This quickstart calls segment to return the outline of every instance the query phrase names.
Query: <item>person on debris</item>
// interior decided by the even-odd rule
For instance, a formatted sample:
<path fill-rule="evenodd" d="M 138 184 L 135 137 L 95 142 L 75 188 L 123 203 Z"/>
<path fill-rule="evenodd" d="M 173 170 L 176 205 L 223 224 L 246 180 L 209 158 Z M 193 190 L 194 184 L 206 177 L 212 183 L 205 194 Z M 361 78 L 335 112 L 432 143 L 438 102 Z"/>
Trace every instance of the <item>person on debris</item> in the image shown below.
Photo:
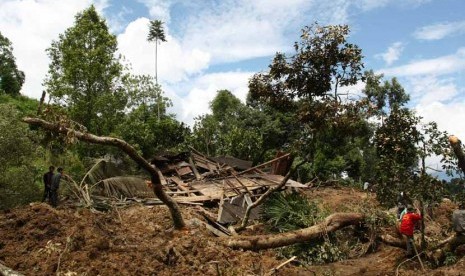
<path fill-rule="evenodd" d="M 369 182 L 365 182 L 363 188 L 363 190 L 368 192 L 369 186 Z"/>
<path fill-rule="evenodd" d="M 397 198 L 397 216 L 399 220 L 402 220 L 402 216 L 406 213 L 407 213 L 407 206 L 412 203 L 411 202 L 407 195 L 403 192 L 400 192 L 400 193 Z"/>
<path fill-rule="evenodd" d="M 51 183 L 50 194 L 50 202 L 53 207 L 57 207 L 58 199 L 58 191 L 60 183 L 62 177 L 67 177 L 64 173 L 64 169 L 60 167 L 57 169 L 58 173 L 53 175 Z"/>
<path fill-rule="evenodd" d="M 46 200 L 50 201 L 50 190 L 51 186 L 52 178 L 54 174 L 55 167 L 54 166 L 50 166 L 49 169 L 49 171 L 43 175 L 44 188 L 44 192 L 42 202 L 46 202 L 44 201 Z"/>
<path fill-rule="evenodd" d="M 407 207 L 407 212 L 402 218 L 400 226 L 400 232 L 402 235 L 403 239 L 406 244 L 407 250 L 407 256 L 413 256 L 414 242 L 413 236 L 415 225 L 416 222 L 420 220 L 422 218 L 418 209 L 416 209 L 416 213 L 412 205 L 409 204 Z"/>
<path fill-rule="evenodd" d="M 453 212 L 452 217 L 453 228 L 457 235 L 465 235 L 465 203 L 461 203 L 459 206 L 459 208 Z"/>

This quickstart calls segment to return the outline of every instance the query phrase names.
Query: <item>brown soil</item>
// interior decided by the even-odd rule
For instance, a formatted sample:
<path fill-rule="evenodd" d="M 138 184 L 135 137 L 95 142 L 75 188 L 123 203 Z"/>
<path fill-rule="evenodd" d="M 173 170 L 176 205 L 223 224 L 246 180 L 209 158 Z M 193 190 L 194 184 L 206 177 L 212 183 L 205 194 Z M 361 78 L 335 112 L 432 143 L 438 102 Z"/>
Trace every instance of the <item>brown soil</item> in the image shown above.
<path fill-rule="evenodd" d="M 58 271 L 63 275 L 263 275 L 284 261 L 277 258 L 274 250 L 269 250 L 257 252 L 234 250 L 224 246 L 221 241 L 191 219 L 201 217 L 190 207 L 183 207 L 183 213 L 189 225 L 189 230 L 177 231 L 173 229 L 168 210 L 163 206 L 150 207 L 139 205 L 129 207 L 110 213 L 94 213 L 89 210 L 62 204 L 58 209 L 54 209 L 43 203 L 35 203 L 30 205 L 6 211 L 0 212 L 0 262 L 13 269 L 28 275 L 53 275 Z M 405 259 L 403 249 L 387 246 L 379 246 L 376 252 L 357 258 L 321 266 L 301 267 L 289 264 L 280 269 L 275 275 L 395 275 L 397 267 Z M 357 211 L 361 204 L 376 205 L 375 196 L 349 189 L 321 188 L 309 193 L 309 197 L 317 199 L 331 211 Z M 446 235 L 453 203 L 445 203 L 435 209 L 434 219 L 429 222 L 431 235 Z M 465 269 L 465 262 L 462 257 L 456 265 L 434 270 L 429 269 L 424 275 L 457 275 Z M 399 270 L 400 275 L 414 275 L 422 271 L 417 259 L 402 265 Z M 254 234 L 249 230 L 246 234 Z"/>

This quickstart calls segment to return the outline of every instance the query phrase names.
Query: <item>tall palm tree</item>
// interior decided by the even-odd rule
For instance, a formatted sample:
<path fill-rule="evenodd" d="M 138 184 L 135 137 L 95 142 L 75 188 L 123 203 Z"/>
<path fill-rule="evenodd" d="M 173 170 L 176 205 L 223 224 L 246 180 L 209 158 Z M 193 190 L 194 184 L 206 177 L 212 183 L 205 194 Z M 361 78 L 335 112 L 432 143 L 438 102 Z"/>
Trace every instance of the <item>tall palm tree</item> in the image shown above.
<path fill-rule="evenodd" d="M 150 42 L 155 41 L 155 75 L 156 85 L 158 85 L 157 68 L 157 49 L 158 41 L 166 42 L 165 34 L 164 31 L 163 26 L 163 22 L 159 20 L 151 20 L 149 24 L 149 33 L 147 39 Z M 160 98 L 157 102 L 158 116 L 158 121 L 160 121 Z"/>
<path fill-rule="evenodd" d="M 155 41 L 155 76 L 156 84 L 158 84 L 157 71 L 157 49 L 158 41 L 166 42 L 165 34 L 164 31 L 163 26 L 163 22 L 159 20 L 151 20 L 149 24 L 149 33 L 147 39 L 150 42 Z"/>

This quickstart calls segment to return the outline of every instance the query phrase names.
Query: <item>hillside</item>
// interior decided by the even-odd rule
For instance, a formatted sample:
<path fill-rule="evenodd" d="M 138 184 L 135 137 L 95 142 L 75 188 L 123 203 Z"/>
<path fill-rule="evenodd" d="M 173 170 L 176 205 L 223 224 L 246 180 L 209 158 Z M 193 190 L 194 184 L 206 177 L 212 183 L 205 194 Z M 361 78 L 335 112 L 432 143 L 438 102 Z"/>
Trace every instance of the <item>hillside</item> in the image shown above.
<path fill-rule="evenodd" d="M 195 218 L 201 218 L 194 207 L 183 207 L 182 211 L 189 225 L 189 229 L 184 231 L 173 230 L 168 210 L 163 205 L 152 206 L 134 205 L 118 209 L 108 213 L 98 213 L 74 207 L 70 201 L 54 210 L 46 204 L 35 203 L 22 207 L 0 212 L 0 262 L 9 267 L 26 275 L 50 275 L 56 272 L 63 275 L 265 275 L 285 260 L 279 259 L 276 250 L 266 250 L 257 252 L 234 250 L 225 246 L 220 238 L 214 236 L 203 227 Z M 396 270 L 401 262 L 405 260 L 404 251 L 400 248 L 379 244 L 374 252 L 358 257 L 330 264 L 315 266 L 299 266 L 298 260 L 281 268 L 275 275 L 396 275 Z M 377 204 L 373 196 L 348 188 L 320 188 L 307 192 L 308 197 L 314 199 L 329 211 L 357 211 Z M 427 221 L 426 235 L 439 237 L 448 231 L 449 224 L 448 219 L 454 206 L 446 201 L 434 210 L 434 220 Z M 465 267 L 465 262 L 462 257 L 455 265 L 438 269 L 427 268 L 426 275 L 459 275 Z M 418 260 L 413 260 L 399 266 L 399 275 L 414 275 L 422 271 Z M 264 230 L 259 227 L 245 231 L 247 235 L 255 234 Z M 381 231 L 395 235 L 392 228 Z"/>

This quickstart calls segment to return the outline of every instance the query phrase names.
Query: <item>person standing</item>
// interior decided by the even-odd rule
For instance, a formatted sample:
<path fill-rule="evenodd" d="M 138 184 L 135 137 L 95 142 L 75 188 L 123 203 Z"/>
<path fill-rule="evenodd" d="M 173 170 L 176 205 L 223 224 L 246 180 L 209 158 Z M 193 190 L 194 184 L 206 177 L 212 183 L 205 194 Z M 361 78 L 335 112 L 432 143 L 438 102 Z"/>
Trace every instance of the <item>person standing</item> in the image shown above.
<path fill-rule="evenodd" d="M 42 202 L 43 202 L 46 200 L 50 201 L 50 193 L 52 178 L 54 174 L 55 167 L 54 166 L 50 166 L 49 169 L 49 171 L 43 175 L 44 188 L 44 192 Z"/>
<path fill-rule="evenodd" d="M 58 173 L 53 175 L 51 182 L 50 193 L 50 202 L 53 207 L 57 207 L 58 199 L 58 191 L 61 179 L 63 175 L 63 168 L 59 167 L 57 170 Z"/>
<path fill-rule="evenodd" d="M 416 209 L 417 212 L 415 214 L 415 209 L 411 205 L 407 205 L 407 212 L 402 218 L 400 228 L 400 232 L 402 235 L 403 239 L 406 244 L 407 250 L 407 256 L 413 256 L 414 242 L 413 234 L 414 234 L 415 223 L 420 220 L 422 218 L 420 214 L 418 209 Z"/>
<path fill-rule="evenodd" d="M 454 230 L 456 233 L 456 235 L 465 235 L 465 204 L 463 203 L 462 202 L 459 206 L 459 208 L 453 212 L 452 217 L 453 226 Z"/>
<path fill-rule="evenodd" d="M 397 211 L 397 215 L 399 220 L 402 220 L 402 215 L 407 212 L 407 206 L 412 203 L 410 199 L 406 194 L 405 192 L 400 192 L 400 193 L 397 198 L 397 206 L 398 210 Z"/>

